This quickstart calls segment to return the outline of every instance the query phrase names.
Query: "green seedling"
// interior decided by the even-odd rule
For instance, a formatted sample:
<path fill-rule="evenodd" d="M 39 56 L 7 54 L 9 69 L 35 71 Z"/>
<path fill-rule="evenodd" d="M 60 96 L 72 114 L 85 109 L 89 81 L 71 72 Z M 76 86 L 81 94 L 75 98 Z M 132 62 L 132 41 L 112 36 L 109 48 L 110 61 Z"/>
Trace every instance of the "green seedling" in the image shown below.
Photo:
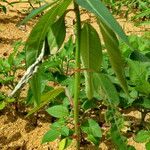
<path fill-rule="evenodd" d="M 9 90 L 10 93 L 10 90 L 13 90 L 17 83 L 16 78 L 21 78 L 18 71 L 20 71 L 24 70 L 25 66 L 25 53 L 24 51 L 20 52 L 19 50 L 22 45 L 23 47 L 23 45 L 22 41 L 17 41 L 19 42 L 14 43 L 14 48 L 12 53 L 6 58 L 0 58 L 0 82 L 1 86 L 7 87 Z M 20 94 L 14 95 L 16 96 L 12 98 L 8 98 L 8 93 L 1 93 L 1 105 L 3 105 L 3 109 L 8 103 L 16 102 L 16 104 L 17 104 L 18 99 L 19 101 Z M 16 108 L 17 110 L 17 105 L 16 106 L 15 104 Z"/>

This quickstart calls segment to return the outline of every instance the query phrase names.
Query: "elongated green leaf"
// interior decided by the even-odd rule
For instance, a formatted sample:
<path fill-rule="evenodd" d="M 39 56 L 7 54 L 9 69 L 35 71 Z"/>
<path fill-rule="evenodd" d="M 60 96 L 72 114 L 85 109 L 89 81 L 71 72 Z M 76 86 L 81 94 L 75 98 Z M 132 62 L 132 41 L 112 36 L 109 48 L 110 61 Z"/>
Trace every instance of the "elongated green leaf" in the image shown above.
<path fill-rule="evenodd" d="M 2 8 L 2 10 L 6 15 L 7 11 L 7 10 L 5 6 L 1 5 L 0 6 L 0 11 Z"/>
<path fill-rule="evenodd" d="M 149 21 L 144 21 L 136 23 L 135 22 L 135 26 L 139 27 L 138 26 L 150 25 L 150 21 L 148 20 Z"/>
<path fill-rule="evenodd" d="M 130 46 L 130 45 L 126 36 L 124 32 L 121 27 L 115 19 L 111 14 L 107 8 L 105 6 L 100 0 L 76 0 L 77 3 L 84 8 L 89 11 L 93 13 L 102 21 L 108 26 L 115 32 L 116 32 L 121 39 L 128 45 Z"/>
<path fill-rule="evenodd" d="M 49 31 L 51 25 L 54 24 L 55 20 L 63 15 L 67 8 L 71 2 L 71 0 L 61 0 L 60 3 L 50 9 L 39 21 L 35 26 L 31 32 L 31 33 L 27 41 L 25 46 L 26 54 L 26 66 L 28 67 L 35 62 L 36 59 L 41 51 L 41 48 L 48 32 L 48 29 Z M 41 82 L 39 77 L 35 74 L 31 82 L 31 84 L 33 95 L 36 101 L 36 104 L 40 105 L 39 104 L 40 100 L 41 84 L 38 84 Z"/>
<path fill-rule="evenodd" d="M 66 141 L 65 149 L 67 149 L 67 146 L 68 148 L 73 140 L 72 139 L 72 138 L 67 138 Z"/>
<path fill-rule="evenodd" d="M 1 102 L 0 100 L 0 110 L 4 109 L 6 105 L 7 104 L 3 101 Z"/>
<path fill-rule="evenodd" d="M 80 44 L 81 58 L 83 65 L 83 66 L 86 70 L 84 71 L 86 87 L 86 93 L 88 98 L 91 99 L 92 99 L 93 95 L 93 80 L 92 82 L 93 76 L 93 72 L 98 72 L 100 69 L 101 64 L 102 60 L 102 52 L 101 43 L 97 32 L 91 25 L 86 23 L 81 31 L 81 40 Z"/>
<path fill-rule="evenodd" d="M 52 2 L 54 3 L 49 3 L 45 4 L 42 6 L 36 9 L 33 9 L 28 16 L 26 16 L 24 20 L 19 23 L 18 25 L 22 25 L 27 23 L 28 21 L 36 16 L 40 13 L 43 12 L 43 11 L 51 6 L 57 2 Z"/>
<path fill-rule="evenodd" d="M 57 105 L 52 107 L 51 107 L 46 110 L 48 113 L 54 117 L 59 118 L 67 117 L 69 114 L 68 110 L 65 106 L 61 105 Z"/>
<path fill-rule="evenodd" d="M 55 54 L 59 49 L 64 41 L 66 34 L 65 18 L 64 17 L 66 16 L 61 16 L 63 17 L 59 17 L 61 18 L 55 22 L 51 27 L 51 28 L 48 33 L 47 37 L 50 50 L 51 55 L 52 54 Z"/>
<path fill-rule="evenodd" d="M 34 100 L 34 105 L 37 106 L 41 103 L 41 87 L 42 83 L 41 85 L 42 79 L 41 81 L 41 76 L 40 72 L 36 72 L 32 77 L 32 81 L 31 79 L 30 84 L 33 95 L 35 102 Z"/>
<path fill-rule="evenodd" d="M 125 77 L 124 68 L 124 62 L 122 58 L 121 53 L 119 49 L 119 43 L 117 38 L 115 34 L 109 27 L 104 24 L 105 23 L 100 22 L 99 24 L 101 29 L 102 34 L 105 44 L 109 57 L 112 67 L 116 74 L 116 75 L 120 82 L 122 87 L 127 94 L 128 94 L 128 88 Z"/>
<path fill-rule="evenodd" d="M 132 18 L 132 19 L 136 19 L 141 18 L 145 16 L 149 16 L 150 14 L 150 10 L 149 9 L 145 9 L 147 10 L 144 10 L 138 14 L 133 17 Z"/>
<path fill-rule="evenodd" d="M 60 16 L 58 17 L 62 16 L 71 2 L 73 0 L 63 0 L 62 2 L 57 5 L 53 7 L 43 16 L 41 18 L 37 24 L 35 26 L 31 32 L 31 33 L 27 41 L 25 46 L 26 52 L 26 63 L 27 67 L 31 65 L 36 59 L 41 51 L 42 44 L 45 39 L 45 38 L 50 27 L 56 20 L 57 18 L 55 17 Z"/>
<path fill-rule="evenodd" d="M 150 59 L 148 57 L 137 50 L 135 50 L 131 53 L 130 58 L 131 59 L 136 61 L 145 62 L 150 62 Z"/>
<path fill-rule="evenodd" d="M 46 93 L 41 96 L 41 101 L 42 101 L 40 105 L 36 107 L 29 112 L 26 117 L 27 117 L 32 114 L 36 112 L 51 101 L 61 93 L 64 92 L 64 88 L 63 87 L 59 87 L 59 88 L 53 90 Z"/>
<path fill-rule="evenodd" d="M 114 86 L 111 81 L 106 75 L 98 73 L 95 73 L 94 76 L 93 81 L 94 79 L 94 87 L 96 91 L 98 91 L 100 86 L 101 86 L 108 98 L 109 104 L 110 105 L 113 107 L 118 105 L 119 103 L 119 97 L 117 92 Z"/>
<path fill-rule="evenodd" d="M 81 56 L 83 63 L 84 67 L 88 69 L 91 69 L 91 71 L 98 72 L 100 70 L 100 66 L 102 61 L 102 49 L 100 40 L 99 36 L 97 32 L 90 24 L 86 23 L 85 22 L 83 29 L 81 31 L 81 42 L 80 46 L 81 52 Z"/>
<path fill-rule="evenodd" d="M 59 137 L 61 133 L 59 131 L 55 130 L 51 129 L 53 130 L 48 131 L 44 136 L 42 140 L 42 144 L 47 142 L 51 142 L 55 140 Z"/>
<path fill-rule="evenodd" d="M 108 98 L 108 100 L 107 102 L 109 110 L 106 113 L 106 118 L 111 124 L 111 130 L 110 128 L 111 135 L 110 135 L 112 140 L 118 148 L 118 149 L 123 150 L 127 150 L 127 145 L 126 145 L 124 137 L 121 135 L 120 130 L 122 124 L 122 120 L 119 115 L 117 117 L 118 111 L 117 113 L 116 107 L 119 103 L 119 98 L 117 92 L 115 88 L 108 77 L 106 75 L 102 74 L 95 73 L 94 76 L 94 86 L 96 91 L 100 90 L 99 89 L 99 87 L 100 85 L 106 94 Z"/>

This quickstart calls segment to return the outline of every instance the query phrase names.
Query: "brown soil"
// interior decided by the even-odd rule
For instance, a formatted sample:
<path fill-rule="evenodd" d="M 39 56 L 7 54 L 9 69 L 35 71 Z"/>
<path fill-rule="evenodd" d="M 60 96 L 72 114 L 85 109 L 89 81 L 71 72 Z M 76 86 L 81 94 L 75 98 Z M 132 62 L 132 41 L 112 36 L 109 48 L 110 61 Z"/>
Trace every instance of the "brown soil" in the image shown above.
<path fill-rule="evenodd" d="M 57 141 L 47 144 L 41 145 L 41 141 L 42 137 L 46 131 L 48 131 L 51 120 L 51 118 L 45 113 L 40 112 L 38 120 L 37 125 L 36 127 L 35 124 L 36 117 L 34 116 L 33 116 L 29 118 L 25 118 L 25 116 L 23 113 L 19 113 L 15 112 L 12 108 L 7 108 L 7 109 L 1 112 L 0 113 L 0 149 L 5 150 L 52 150 L 50 149 L 56 150 L 58 149 L 57 145 L 59 145 Z M 13 8 L 9 7 L 7 14 L 2 14 L 4 13 L 0 12 L 0 57 L 5 57 L 6 52 L 9 56 L 13 48 L 12 46 L 13 42 L 18 41 L 16 40 L 21 40 L 25 41 L 27 38 L 33 26 L 38 19 L 37 17 L 34 21 L 30 21 L 26 26 L 19 27 L 15 26 L 25 17 L 26 13 L 22 12 L 22 10 L 27 10 L 29 6 L 28 4 L 16 4 Z M 124 19 L 118 18 L 119 22 L 124 29 L 127 34 L 135 34 L 139 35 L 143 34 L 148 27 L 135 27 L 132 22 L 127 21 Z M 129 144 L 133 144 L 136 148 L 138 150 L 144 150 L 145 148 L 143 144 L 134 143 L 133 138 L 129 138 Z M 102 150 L 111 150 L 114 148 L 109 144 L 101 143 L 100 148 Z M 135 113 L 130 116 L 134 116 L 137 120 L 140 116 L 137 112 L 132 112 Z M 86 145 L 84 149 L 89 150 L 87 149 L 92 150 L 92 146 L 88 146 Z M 74 146 L 71 146 L 70 150 L 74 150 Z M 82 18 L 84 19 L 87 17 L 86 15 Z M 72 32 L 72 28 L 68 31 Z M 97 27 L 94 22 L 95 27 Z"/>
<path fill-rule="evenodd" d="M 31 118 L 25 118 L 25 115 L 20 113 L 15 113 L 11 108 L 9 112 L 7 108 L 2 114 L 1 112 L 0 121 L 1 119 L 0 126 L 0 149 L 5 150 L 48 150 L 49 145 L 41 145 L 41 138 L 46 131 L 48 131 L 49 127 L 50 118 L 46 115 L 45 117 L 45 114 L 41 114 L 39 115 L 38 124 L 37 126 L 35 125 L 36 117 L 32 116 Z M 52 147 L 54 147 L 53 145 L 52 143 Z"/>

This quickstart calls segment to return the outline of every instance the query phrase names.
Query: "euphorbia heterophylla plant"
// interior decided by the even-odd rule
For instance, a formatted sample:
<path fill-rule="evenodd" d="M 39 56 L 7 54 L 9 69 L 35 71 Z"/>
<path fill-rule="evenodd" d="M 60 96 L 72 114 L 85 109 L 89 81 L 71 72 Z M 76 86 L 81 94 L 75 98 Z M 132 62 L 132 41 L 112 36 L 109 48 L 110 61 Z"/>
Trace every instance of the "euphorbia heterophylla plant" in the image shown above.
<path fill-rule="evenodd" d="M 32 65 L 37 59 L 41 52 L 43 43 L 45 43 L 45 55 L 51 56 L 50 54 L 54 52 L 54 50 L 56 54 L 62 46 L 65 41 L 66 33 L 66 27 L 65 23 L 66 15 L 69 11 L 74 11 L 75 15 L 75 34 L 75 67 L 73 103 L 73 107 L 74 129 L 73 133 L 68 133 L 68 128 L 64 132 L 56 130 L 56 126 L 59 127 L 63 124 L 63 126 L 68 122 L 71 117 L 71 111 L 68 110 L 67 107 L 60 105 L 52 106 L 46 111 L 53 116 L 60 119 L 52 126 L 50 131 L 45 135 L 43 139 L 43 143 L 55 140 L 56 138 L 61 137 L 60 147 L 62 149 L 66 148 L 66 139 L 72 136 L 76 141 L 76 149 L 80 149 L 81 136 L 81 132 L 86 133 L 87 139 L 93 143 L 98 147 L 102 134 L 101 130 L 98 124 L 95 120 L 91 119 L 81 121 L 79 116 L 80 110 L 80 90 L 81 76 L 82 72 L 79 70 L 83 70 L 84 74 L 85 84 L 85 91 L 88 101 L 92 101 L 94 97 L 94 93 L 100 94 L 98 90 L 102 88 L 107 97 L 106 105 L 108 106 L 108 110 L 106 115 L 111 125 L 110 132 L 110 136 L 115 145 L 121 150 L 125 150 L 129 148 L 126 143 L 126 139 L 121 135 L 120 130 L 121 128 L 118 124 L 118 112 L 117 107 L 119 103 L 119 98 L 116 89 L 107 76 L 101 73 L 101 65 L 103 52 L 102 51 L 101 40 L 97 31 L 89 22 L 82 22 L 81 10 L 84 9 L 88 11 L 89 13 L 93 13 L 97 19 L 97 22 L 100 28 L 108 55 L 109 55 L 111 65 L 124 91 L 128 93 L 127 83 L 126 82 L 124 72 L 124 63 L 122 59 L 121 54 L 119 47 L 117 36 L 125 42 L 130 47 L 127 38 L 125 34 L 120 26 L 103 3 L 99 0 L 58 0 L 39 10 L 35 13 L 33 15 L 41 12 L 41 10 L 48 9 L 44 15 L 40 19 L 31 32 L 25 46 L 26 50 L 26 66 L 28 67 Z M 37 69 L 37 72 L 33 76 L 30 82 L 31 89 L 33 93 L 35 108 L 34 110 L 37 110 L 43 106 L 42 93 L 40 70 Z M 62 87 L 61 92 L 57 89 L 50 92 L 52 95 L 50 99 L 55 98 L 59 94 L 64 91 Z M 68 8 L 70 5 L 74 7 L 73 9 Z M 48 49 L 50 51 L 47 53 Z M 56 94 L 52 94 L 54 92 Z"/>

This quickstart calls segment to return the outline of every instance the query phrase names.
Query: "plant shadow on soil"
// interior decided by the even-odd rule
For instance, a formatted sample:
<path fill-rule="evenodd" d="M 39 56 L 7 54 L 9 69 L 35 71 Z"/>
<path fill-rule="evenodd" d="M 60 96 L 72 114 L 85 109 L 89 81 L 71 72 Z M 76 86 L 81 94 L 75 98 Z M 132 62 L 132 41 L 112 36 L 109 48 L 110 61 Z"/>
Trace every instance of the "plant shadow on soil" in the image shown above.
<path fill-rule="evenodd" d="M 21 40 L 21 38 L 8 38 L 0 37 L 0 43 L 6 44 L 10 44 L 11 43 L 12 44 L 16 41 Z"/>
<path fill-rule="evenodd" d="M 50 123 L 51 121 L 51 117 L 46 114 L 46 112 L 42 111 L 39 112 L 38 115 L 32 115 L 28 117 L 26 117 L 26 111 L 22 111 L 16 112 L 14 109 L 10 108 L 6 108 L 2 111 L 0 111 L 1 125 L 2 128 L 0 130 L 0 149 L 4 150 L 6 146 L 7 148 L 7 150 L 19 150 L 19 149 L 23 150 L 27 150 L 26 145 L 27 141 L 28 143 L 28 134 L 33 131 L 37 128 L 41 128 L 43 123 Z M 20 143 L 16 145 L 14 146 L 10 145 L 15 142 L 17 142 Z M 24 139 L 24 134 L 26 134 L 27 135 L 27 139 Z M 21 143 L 18 141 L 23 141 L 25 142 L 20 142 L 23 144 L 19 144 Z M 12 131 L 11 131 L 12 129 L 14 130 Z M 15 130 L 14 128 L 15 125 Z"/>

